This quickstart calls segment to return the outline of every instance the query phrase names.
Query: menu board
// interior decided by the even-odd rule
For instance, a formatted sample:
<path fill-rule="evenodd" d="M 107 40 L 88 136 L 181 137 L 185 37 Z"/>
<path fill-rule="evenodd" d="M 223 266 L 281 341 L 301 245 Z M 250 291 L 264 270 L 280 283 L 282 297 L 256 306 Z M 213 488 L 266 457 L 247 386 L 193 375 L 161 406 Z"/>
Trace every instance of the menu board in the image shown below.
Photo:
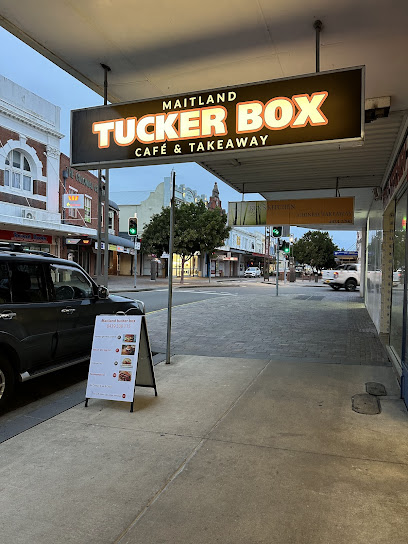
<path fill-rule="evenodd" d="M 115 315 L 101 315 L 96 317 L 86 394 L 86 398 L 95 398 L 129 402 L 133 402 L 139 350 L 142 316 L 136 315 L 127 316 Z"/>

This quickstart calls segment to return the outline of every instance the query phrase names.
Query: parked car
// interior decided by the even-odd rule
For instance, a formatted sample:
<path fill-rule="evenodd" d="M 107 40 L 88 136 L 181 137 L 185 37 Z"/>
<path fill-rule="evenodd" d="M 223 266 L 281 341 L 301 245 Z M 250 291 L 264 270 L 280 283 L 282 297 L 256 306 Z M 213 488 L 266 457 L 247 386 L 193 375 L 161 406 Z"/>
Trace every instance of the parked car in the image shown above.
<path fill-rule="evenodd" d="M 360 284 L 360 279 L 361 265 L 358 263 L 353 263 L 351 264 L 343 265 L 337 268 L 334 272 L 332 280 L 329 280 L 329 285 L 335 290 L 339 290 L 340 288 L 344 288 L 348 291 L 355 291 Z"/>
<path fill-rule="evenodd" d="M 259 267 L 250 267 L 246 269 L 244 273 L 244 277 L 260 277 L 261 275 L 261 271 Z"/>
<path fill-rule="evenodd" d="M 16 383 L 38 377 L 62 368 L 85 361 L 90 357 L 95 319 L 98 314 L 113 314 L 119 311 L 141 315 L 145 312 L 143 302 L 115 295 L 110 295 L 106 287 L 98 286 L 86 272 L 75 262 L 61 259 L 46 253 L 36 252 L 27 253 L 18 245 L 8 244 L 0 246 L 0 409 L 13 397 Z"/>
<path fill-rule="evenodd" d="M 327 284 L 331 284 L 329 283 L 334 280 L 334 273 L 340 270 L 342 270 L 348 265 L 340 265 L 334 269 L 324 270 L 322 272 L 322 279 L 323 283 Z"/>
<path fill-rule="evenodd" d="M 395 286 L 399 284 L 403 284 L 404 282 L 404 272 L 401 268 L 393 272 L 393 285 Z"/>

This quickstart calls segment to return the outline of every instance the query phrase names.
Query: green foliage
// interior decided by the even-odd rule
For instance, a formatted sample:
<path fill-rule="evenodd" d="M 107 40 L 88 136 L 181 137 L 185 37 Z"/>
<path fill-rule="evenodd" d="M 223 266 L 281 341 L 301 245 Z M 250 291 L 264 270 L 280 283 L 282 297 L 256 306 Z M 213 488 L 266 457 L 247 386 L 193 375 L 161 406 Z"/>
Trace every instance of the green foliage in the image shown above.
<path fill-rule="evenodd" d="M 178 254 L 185 258 L 193 256 L 196 252 L 209 253 L 222 244 L 229 234 L 230 228 L 226 226 L 227 216 L 217 209 L 209 211 L 203 201 L 196 203 L 181 203 L 175 207 L 174 244 L 174 253 Z M 169 252 L 170 208 L 163 208 L 162 212 L 153 216 L 149 224 L 145 227 L 142 237 L 142 251 L 145 253 L 161 255 L 162 251 Z"/>
<path fill-rule="evenodd" d="M 338 251 L 338 247 L 333 243 L 328 232 L 314 231 L 308 231 L 301 239 L 294 243 L 293 248 L 294 259 L 301 264 L 307 264 L 319 270 L 323 268 L 329 268 L 335 266 L 334 251 Z"/>

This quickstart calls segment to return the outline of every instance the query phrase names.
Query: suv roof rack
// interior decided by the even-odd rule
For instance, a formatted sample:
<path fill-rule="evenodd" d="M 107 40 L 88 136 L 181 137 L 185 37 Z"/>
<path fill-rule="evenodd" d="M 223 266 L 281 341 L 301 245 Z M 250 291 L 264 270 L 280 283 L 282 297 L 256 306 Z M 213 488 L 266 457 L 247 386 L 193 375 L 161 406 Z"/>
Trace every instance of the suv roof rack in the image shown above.
<path fill-rule="evenodd" d="M 50 257 L 56 257 L 56 256 L 46 251 L 37 250 L 33 250 L 28 248 L 23 247 L 20 243 L 6 242 L 0 242 L 0 251 L 4 251 L 18 253 L 25 253 L 38 255 Z"/>

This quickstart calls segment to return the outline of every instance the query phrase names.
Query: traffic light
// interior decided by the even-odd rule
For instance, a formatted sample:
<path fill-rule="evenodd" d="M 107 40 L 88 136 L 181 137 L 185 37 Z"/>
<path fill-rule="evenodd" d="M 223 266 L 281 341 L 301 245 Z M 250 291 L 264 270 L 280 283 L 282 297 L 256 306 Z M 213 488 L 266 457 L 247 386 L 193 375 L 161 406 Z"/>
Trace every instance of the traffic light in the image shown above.
<path fill-rule="evenodd" d="M 278 238 L 282 236 L 282 226 L 274 226 L 272 229 L 272 236 Z"/>
<path fill-rule="evenodd" d="M 135 217 L 130 217 L 128 220 L 128 232 L 129 236 L 137 236 L 137 218 Z"/>
<path fill-rule="evenodd" d="M 281 241 L 279 248 L 282 251 L 286 254 L 289 254 L 290 252 L 290 246 L 289 242 L 285 241 Z"/>

